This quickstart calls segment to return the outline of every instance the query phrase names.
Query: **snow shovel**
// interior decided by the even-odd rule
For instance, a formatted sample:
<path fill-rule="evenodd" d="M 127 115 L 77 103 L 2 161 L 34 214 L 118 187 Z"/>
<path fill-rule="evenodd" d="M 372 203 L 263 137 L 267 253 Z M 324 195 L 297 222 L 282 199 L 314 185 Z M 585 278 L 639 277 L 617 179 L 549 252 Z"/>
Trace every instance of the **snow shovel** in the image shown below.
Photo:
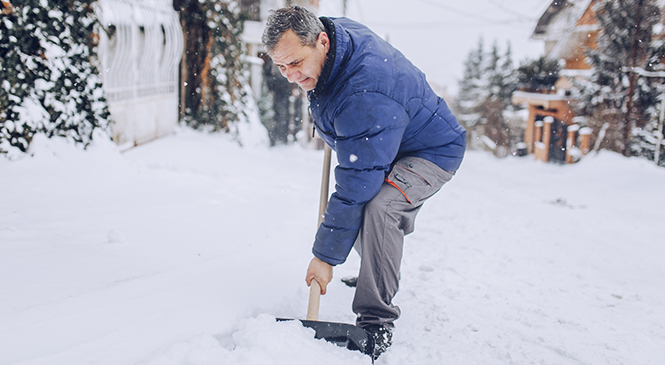
<path fill-rule="evenodd" d="M 320 285 L 316 280 L 312 280 L 310 290 L 307 314 L 307 319 L 299 321 L 306 327 L 314 329 L 315 333 L 315 338 L 322 339 L 348 349 L 359 351 L 373 358 L 374 348 L 374 341 L 372 336 L 367 333 L 364 329 L 351 324 L 330 322 L 318 321 L 319 306 L 321 291 Z M 332 150 L 326 145 L 324 149 L 324 159 L 319 212 L 318 227 L 322 223 L 327 204 Z M 277 318 L 278 321 L 287 321 L 292 319 Z"/>

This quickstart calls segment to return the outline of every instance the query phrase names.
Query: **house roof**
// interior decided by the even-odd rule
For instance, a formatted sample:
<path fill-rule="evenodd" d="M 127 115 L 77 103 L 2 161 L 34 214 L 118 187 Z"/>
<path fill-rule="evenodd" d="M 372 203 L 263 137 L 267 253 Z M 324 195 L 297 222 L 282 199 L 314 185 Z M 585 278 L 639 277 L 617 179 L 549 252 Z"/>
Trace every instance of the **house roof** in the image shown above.
<path fill-rule="evenodd" d="M 580 43 L 583 43 L 589 32 L 597 29 L 598 25 L 593 18 L 586 14 L 594 0 L 554 0 L 540 18 L 531 39 L 542 40 L 552 45 L 546 48 L 549 50 L 547 55 L 549 58 L 556 59 L 570 57 L 575 53 Z"/>
<path fill-rule="evenodd" d="M 532 38 L 539 40 L 562 40 L 561 37 L 575 28 L 576 24 L 580 20 L 593 0 L 554 0 L 543 14 L 539 20 L 534 31 Z"/>
<path fill-rule="evenodd" d="M 548 26 L 554 17 L 562 11 L 569 1 L 565 0 L 554 0 L 546 10 L 540 18 L 537 24 L 533 34 L 534 38 L 545 34 Z"/>

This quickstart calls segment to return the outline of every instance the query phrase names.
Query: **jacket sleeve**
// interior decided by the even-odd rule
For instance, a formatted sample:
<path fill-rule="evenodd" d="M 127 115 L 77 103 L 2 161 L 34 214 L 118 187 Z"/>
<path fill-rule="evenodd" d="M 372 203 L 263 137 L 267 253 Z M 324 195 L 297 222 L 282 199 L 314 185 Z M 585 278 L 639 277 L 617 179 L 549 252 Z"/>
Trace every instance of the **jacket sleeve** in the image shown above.
<path fill-rule="evenodd" d="M 371 92 L 359 92 L 346 98 L 337 109 L 339 111 L 333 122 L 335 134 L 333 150 L 337 153 L 338 165 L 335 169 L 336 190 L 330 198 L 323 221 L 317 232 L 313 248 L 313 254 L 323 261 L 333 265 L 341 264 L 345 261 L 356 240 L 362 221 L 364 205 L 380 191 L 386 175 L 399 150 L 401 139 L 408 121 L 408 115 L 402 106 L 383 94 Z"/>

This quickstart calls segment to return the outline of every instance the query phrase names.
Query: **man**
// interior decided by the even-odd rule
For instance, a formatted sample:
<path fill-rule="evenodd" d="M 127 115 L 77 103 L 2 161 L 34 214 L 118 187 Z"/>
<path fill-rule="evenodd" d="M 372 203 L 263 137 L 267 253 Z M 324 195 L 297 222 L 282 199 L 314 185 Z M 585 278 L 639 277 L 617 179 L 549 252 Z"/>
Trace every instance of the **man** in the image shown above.
<path fill-rule="evenodd" d="M 435 95 L 427 83 L 424 75 L 399 52 L 363 25 L 345 18 L 318 18 L 304 7 L 293 6 L 275 10 L 268 19 L 262 40 L 271 58 L 284 77 L 307 91 L 315 127 L 323 140 L 336 152 L 339 164 L 335 169 L 336 190 L 330 199 L 323 222 L 317 232 L 313 248 L 314 257 L 307 270 L 306 282 L 317 281 L 325 294 L 327 285 L 332 279 L 332 267 L 344 262 L 354 244 L 362 258 L 353 305 L 358 325 L 373 334 L 377 343 L 375 356 L 381 355 L 391 343 L 394 322 L 400 315 L 400 309 L 391 302 L 397 292 L 404 235 L 412 233 L 416 215 L 424 202 L 450 180 L 461 163 L 466 145 L 466 132 L 458 123 L 443 100 Z"/>

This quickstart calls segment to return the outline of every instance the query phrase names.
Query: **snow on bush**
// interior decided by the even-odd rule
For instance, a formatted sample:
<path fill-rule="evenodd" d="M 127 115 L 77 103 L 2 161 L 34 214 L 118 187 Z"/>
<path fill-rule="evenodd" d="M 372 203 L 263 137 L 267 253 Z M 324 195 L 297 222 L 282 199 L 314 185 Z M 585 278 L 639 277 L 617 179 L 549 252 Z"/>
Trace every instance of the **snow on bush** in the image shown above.
<path fill-rule="evenodd" d="M 95 129 L 107 131 L 109 126 L 107 105 L 103 95 L 100 79 L 94 63 L 95 38 L 93 31 L 95 20 L 90 0 L 65 1 L 61 0 L 26 0 L 15 6 L 0 17 L 0 77 L 3 81 L 0 88 L 0 153 L 12 158 L 26 152 L 36 133 L 43 133 L 48 137 L 61 136 L 84 146 L 90 145 Z"/>

